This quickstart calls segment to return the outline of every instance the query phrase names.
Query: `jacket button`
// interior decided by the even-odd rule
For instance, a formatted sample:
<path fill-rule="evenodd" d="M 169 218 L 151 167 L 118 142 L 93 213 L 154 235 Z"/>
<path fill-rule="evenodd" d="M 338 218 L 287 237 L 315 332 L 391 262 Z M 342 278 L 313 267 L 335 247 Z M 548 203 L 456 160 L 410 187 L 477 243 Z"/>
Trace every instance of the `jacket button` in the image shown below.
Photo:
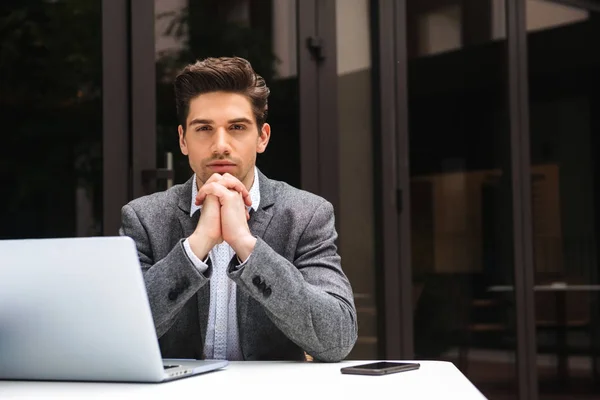
<path fill-rule="evenodd" d="M 254 276 L 253 280 L 252 281 L 254 285 L 258 287 L 262 282 L 261 278 L 258 276 Z"/>
<path fill-rule="evenodd" d="M 173 301 L 177 299 L 178 295 L 179 294 L 175 291 L 170 291 L 168 295 L 168 298 Z"/>
<path fill-rule="evenodd" d="M 270 287 L 267 287 L 263 292 L 264 297 L 267 298 L 271 295 L 272 291 Z"/>

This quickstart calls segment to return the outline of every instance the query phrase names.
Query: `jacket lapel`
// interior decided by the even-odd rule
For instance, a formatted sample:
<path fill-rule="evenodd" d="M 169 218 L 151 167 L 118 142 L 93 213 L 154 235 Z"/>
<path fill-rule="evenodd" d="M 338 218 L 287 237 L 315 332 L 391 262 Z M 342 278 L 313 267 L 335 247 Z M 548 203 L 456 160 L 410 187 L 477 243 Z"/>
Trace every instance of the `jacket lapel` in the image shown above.
<path fill-rule="evenodd" d="M 191 203 L 193 176 L 188 181 L 179 188 L 179 192 L 177 196 L 178 206 L 179 210 L 178 217 L 182 230 L 181 234 L 181 238 L 185 238 L 191 235 L 195 229 L 199 220 L 200 212 L 197 212 L 190 218 Z"/>
<path fill-rule="evenodd" d="M 261 200 L 258 209 L 251 216 L 249 223 L 249 227 L 253 235 L 257 236 L 262 238 L 273 216 L 272 207 L 275 201 L 275 188 L 273 182 L 259 171 L 258 171 L 260 194 Z"/>
<path fill-rule="evenodd" d="M 251 212 L 249 223 L 249 229 L 253 235 L 262 238 L 273 216 L 272 207 L 274 203 L 275 196 L 273 183 L 258 170 L 260 194 L 261 200 L 258 208 L 255 212 Z M 249 298 L 249 295 L 240 290 L 236 291 L 238 329 L 240 344 L 244 359 L 246 358 L 252 342 L 250 338 L 253 332 L 245 332 L 243 328 L 247 326 Z"/>

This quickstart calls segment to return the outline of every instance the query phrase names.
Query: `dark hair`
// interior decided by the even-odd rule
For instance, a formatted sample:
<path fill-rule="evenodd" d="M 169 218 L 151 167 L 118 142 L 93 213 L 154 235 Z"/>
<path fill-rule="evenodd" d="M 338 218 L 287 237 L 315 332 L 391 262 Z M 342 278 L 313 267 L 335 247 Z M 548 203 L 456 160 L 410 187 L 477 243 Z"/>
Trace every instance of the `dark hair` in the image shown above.
<path fill-rule="evenodd" d="M 237 57 L 223 57 L 219 58 L 207 58 L 187 66 L 177 75 L 174 84 L 178 120 L 185 130 L 191 100 L 202 94 L 219 91 L 242 94 L 250 100 L 257 125 L 259 130 L 266 121 L 268 106 L 268 98 L 270 91 L 263 78 L 254 71 L 251 65 L 247 60 Z"/>

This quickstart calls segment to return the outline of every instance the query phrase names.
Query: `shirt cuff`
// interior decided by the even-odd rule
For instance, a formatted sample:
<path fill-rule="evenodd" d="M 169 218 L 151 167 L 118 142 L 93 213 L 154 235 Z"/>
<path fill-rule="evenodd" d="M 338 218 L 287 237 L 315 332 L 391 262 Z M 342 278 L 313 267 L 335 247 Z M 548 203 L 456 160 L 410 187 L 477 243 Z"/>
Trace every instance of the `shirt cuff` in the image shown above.
<path fill-rule="evenodd" d="M 238 263 L 235 267 L 235 270 L 238 270 L 244 267 L 250 258 L 251 258 L 252 254 L 252 252 L 247 258 L 246 260 L 242 262 L 236 253 L 236 258 Z"/>
<path fill-rule="evenodd" d="M 204 261 L 200 260 L 192 250 L 188 239 L 185 239 L 183 243 L 184 248 L 187 255 L 199 272 L 203 274 L 207 271 L 208 267 L 207 263 L 209 258 L 208 254 Z"/>

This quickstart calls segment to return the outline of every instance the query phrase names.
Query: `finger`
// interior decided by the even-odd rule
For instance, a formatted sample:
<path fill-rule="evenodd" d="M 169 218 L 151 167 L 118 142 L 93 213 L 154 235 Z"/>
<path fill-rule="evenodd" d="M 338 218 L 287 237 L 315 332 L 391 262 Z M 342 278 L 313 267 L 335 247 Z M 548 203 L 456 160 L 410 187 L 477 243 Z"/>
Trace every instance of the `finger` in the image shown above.
<path fill-rule="evenodd" d="M 202 204 L 206 196 L 206 192 L 203 187 L 213 182 L 217 182 L 222 185 L 229 190 L 233 190 L 243 195 L 244 203 L 250 206 L 252 203 L 252 201 L 249 193 L 245 186 L 236 178 L 230 174 L 227 173 L 223 175 L 214 174 L 213 175 L 206 184 L 201 187 L 196 197 L 196 205 Z M 214 177 L 216 175 L 219 177 Z"/>
<path fill-rule="evenodd" d="M 205 183 L 205 184 L 215 182 L 221 181 L 219 180 L 223 179 L 223 176 L 217 173 L 213 173 L 210 177 Z"/>
<path fill-rule="evenodd" d="M 219 205 L 220 207 L 219 199 L 214 195 L 207 195 L 205 199 L 204 200 L 203 204 L 206 204 L 212 201 L 216 202 L 218 206 Z"/>
<path fill-rule="evenodd" d="M 224 179 L 216 183 L 233 192 L 240 194 L 245 205 L 250 206 L 252 205 L 252 200 L 250 194 L 245 187 L 245 186 L 238 181 L 229 181 Z M 198 197 L 202 202 L 206 194 L 202 190 L 198 193 Z"/>
<path fill-rule="evenodd" d="M 212 195 L 218 198 L 221 205 L 229 198 L 227 197 L 238 195 L 237 192 L 231 191 L 223 186 L 218 182 L 212 182 L 214 183 L 206 184 L 201 189 L 202 194 L 199 193 L 196 202 L 199 205 L 198 203 L 203 203 L 207 196 Z"/>
<path fill-rule="evenodd" d="M 219 182 L 229 189 L 234 190 L 242 194 L 244 202 L 247 206 L 251 206 L 252 202 L 250 194 L 244 184 L 235 177 L 229 173 L 225 173 L 222 177 L 223 179 Z"/>
<path fill-rule="evenodd" d="M 226 176 L 224 175 L 222 179 L 219 183 L 231 190 L 234 190 L 244 195 L 249 193 L 247 189 L 246 189 L 245 185 L 236 178 L 230 175 Z"/>
<path fill-rule="evenodd" d="M 204 184 L 200 189 L 197 195 L 196 196 L 195 203 L 198 207 L 200 205 L 204 202 L 206 195 L 201 193 L 202 187 L 207 184 L 220 181 L 223 177 L 223 176 L 217 173 L 213 173 L 210 177 Z"/>
<path fill-rule="evenodd" d="M 250 215 L 248 210 L 246 210 L 246 217 L 248 221 L 250 219 Z"/>
<path fill-rule="evenodd" d="M 195 203 L 196 205 L 200 205 L 203 204 L 208 194 L 215 194 L 210 190 L 214 191 L 214 186 L 212 185 L 218 185 L 225 190 L 229 190 L 223 185 L 221 185 L 221 180 L 215 180 L 215 181 L 208 183 L 205 184 L 201 187 L 196 196 Z"/>
<path fill-rule="evenodd" d="M 244 202 L 247 206 L 251 206 L 252 202 L 250 194 L 245 185 L 234 176 L 228 173 L 223 174 L 224 182 L 237 182 L 235 186 L 235 190 L 242 194 Z"/>
<path fill-rule="evenodd" d="M 250 195 L 248 192 L 248 195 L 244 196 L 243 197 L 243 201 L 246 206 L 252 206 L 252 200 Z"/>
<path fill-rule="evenodd" d="M 218 198 L 222 198 L 226 192 L 230 192 L 229 190 L 222 186 L 221 187 L 224 192 L 223 193 L 220 189 L 217 194 L 212 187 L 207 187 L 202 189 L 198 194 L 196 198 L 195 203 L 197 206 L 201 205 L 205 202 L 207 197 L 210 195 L 214 195 Z M 237 193 L 238 192 L 230 191 L 233 193 Z M 216 184 L 219 185 L 216 182 L 212 184 Z"/>

